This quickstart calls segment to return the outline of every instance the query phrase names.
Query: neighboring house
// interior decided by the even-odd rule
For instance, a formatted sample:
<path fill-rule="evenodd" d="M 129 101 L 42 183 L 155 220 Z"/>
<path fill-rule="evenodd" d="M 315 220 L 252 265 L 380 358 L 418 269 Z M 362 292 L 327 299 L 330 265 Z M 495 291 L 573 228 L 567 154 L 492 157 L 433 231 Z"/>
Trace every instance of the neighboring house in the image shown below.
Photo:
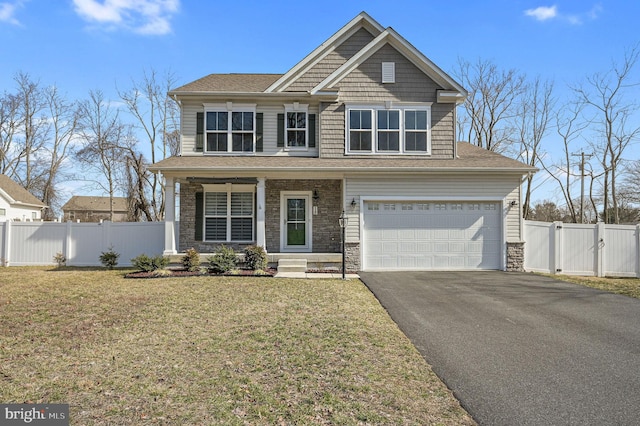
<path fill-rule="evenodd" d="M 73 196 L 62 207 L 64 221 L 97 222 L 104 220 L 110 220 L 110 197 L 82 196 Z M 113 208 L 114 214 L 113 221 L 116 222 L 128 221 L 128 206 L 126 197 L 113 197 Z"/>
<path fill-rule="evenodd" d="M 181 107 L 181 154 L 156 163 L 150 168 L 166 178 L 165 254 L 193 247 L 202 252 L 213 252 L 222 244 L 239 249 L 248 244 L 264 245 L 272 260 L 291 252 L 301 258 L 342 251 L 339 218 L 343 210 L 348 220 L 346 232 L 347 268 L 353 270 L 521 269 L 524 257 L 520 191 L 523 176 L 536 170 L 517 161 L 465 143 L 456 143 L 456 106 L 466 98 L 467 91 L 391 28 L 384 28 L 365 13 L 361 13 L 285 74 L 212 74 L 168 92 Z M 180 184 L 180 237 L 176 248 L 173 236 L 174 184 Z"/>
<path fill-rule="evenodd" d="M 28 191 L 10 178 L 4 174 L 0 174 L 0 222 L 11 221 L 29 221 L 42 219 L 42 212 L 47 206 Z"/>

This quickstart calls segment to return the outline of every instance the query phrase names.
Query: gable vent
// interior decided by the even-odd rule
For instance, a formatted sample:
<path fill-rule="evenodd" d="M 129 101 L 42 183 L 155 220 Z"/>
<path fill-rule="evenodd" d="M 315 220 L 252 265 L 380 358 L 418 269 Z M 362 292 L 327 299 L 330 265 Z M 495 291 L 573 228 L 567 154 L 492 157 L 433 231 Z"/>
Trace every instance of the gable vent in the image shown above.
<path fill-rule="evenodd" d="M 395 83 L 395 63 L 393 62 L 382 62 L 382 83 Z"/>

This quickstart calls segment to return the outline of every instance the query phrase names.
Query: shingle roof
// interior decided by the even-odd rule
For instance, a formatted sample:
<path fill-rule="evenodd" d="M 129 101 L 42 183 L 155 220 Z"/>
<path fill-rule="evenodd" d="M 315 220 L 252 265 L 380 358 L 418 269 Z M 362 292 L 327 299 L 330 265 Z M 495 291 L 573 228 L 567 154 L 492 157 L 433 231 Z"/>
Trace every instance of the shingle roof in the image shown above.
<path fill-rule="evenodd" d="M 396 172 L 462 171 L 527 173 L 538 170 L 518 161 L 464 142 L 459 142 L 457 146 L 458 150 L 458 159 L 434 159 L 427 157 L 395 157 L 391 158 L 365 157 L 316 158 L 308 157 L 270 156 L 197 156 L 171 157 L 154 164 L 150 169 L 156 171 L 230 172 L 239 171 L 287 171 L 302 170 L 354 172 L 370 171 L 377 172 L 391 171 Z"/>
<path fill-rule="evenodd" d="M 23 204 L 33 205 L 35 206 L 46 207 L 46 205 L 23 187 L 4 174 L 0 174 L 0 188 L 10 197 L 18 203 Z"/>
<path fill-rule="evenodd" d="M 185 92 L 241 92 L 239 93 L 263 92 L 278 79 L 283 75 L 281 74 L 211 74 L 170 91 L 170 94 Z"/>
<path fill-rule="evenodd" d="M 72 196 L 62 207 L 62 211 L 69 211 L 73 210 L 76 211 L 81 210 L 108 212 L 110 211 L 109 202 L 109 197 L 85 196 Z M 113 199 L 114 211 L 123 212 L 128 211 L 127 199 L 124 197 L 114 197 Z"/>

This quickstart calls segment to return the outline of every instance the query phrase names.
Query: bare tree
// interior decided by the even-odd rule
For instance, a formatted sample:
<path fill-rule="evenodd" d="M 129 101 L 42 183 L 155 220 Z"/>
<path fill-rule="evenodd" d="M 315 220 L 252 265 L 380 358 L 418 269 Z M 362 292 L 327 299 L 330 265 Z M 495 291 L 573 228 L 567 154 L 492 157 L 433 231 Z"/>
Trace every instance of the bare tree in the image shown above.
<path fill-rule="evenodd" d="M 460 134 L 466 134 L 469 142 L 492 151 L 501 152 L 505 151 L 513 141 L 517 132 L 513 126 L 513 119 L 516 114 L 517 101 L 522 94 L 525 86 L 525 76 L 513 69 L 501 70 L 491 61 L 479 60 L 473 64 L 459 58 L 456 76 L 469 92 L 463 105 L 464 113 L 460 114 L 458 125 Z"/>
<path fill-rule="evenodd" d="M 144 72 L 142 80 L 138 82 L 134 81 L 131 90 L 119 92 L 119 96 L 126 104 L 130 112 L 137 120 L 138 127 L 143 130 L 150 148 L 151 163 L 164 159 L 171 155 L 177 155 L 177 147 L 176 138 L 179 112 L 177 103 L 167 96 L 167 92 L 176 84 L 176 77 L 168 72 L 161 78 L 155 70 Z M 149 185 L 143 192 L 142 187 L 135 191 L 138 197 L 145 197 L 144 192 L 148 192 L 149 202 L 139 198 L 137 206 L 150 210 L 143 213 L 152 220 L 162 220 L 164 216 L 165 201 L 164 184 L 157 175 L 153 174 L 149 177 L 140 167 L 147 164 L 131 155 L 132 166 L 137 170 L 137 179 L 140 184 Z"/>
<path fill-rule="evenodd" d="M 525 85 L 514 121 L 517 130 L 519 150 L 517 158 L 533 167 L 538 166 L 542 148 L 542 143 L 547 131 L 554 104 L 554 100 L 552 96 L 553 84 L 547 81 L 542 82 L 538 76 L 529 84 Z M 529 175 L 526 180 L 525 194 L 523 206 L 523 216 L 525 220 L 529 218 L 531 199 L 533 175 Z"/>
<path fill-rule="evenodd" d="M 598 154 L 603 171 L 603 221 L 619 223 L 617 181 L 619 167 L 626 149 L 632 141 L 636 140 L 640 134 L 640 125 L 633 121 L 632 117 L 638 110 L 638 104 L 631 100 L 627 99 L 627 89 L 637 84 L 630 81 L 632 77 L 631 73 L 638 60 L 640 52 L 637 46 L 625 52 L 624 59 L 621 64 L 613 63 L 612 68 L 604 73 L 596 73 L 586 78 L 586 83 L 572 89 L 589 108 L 594 109 L 596 116 L 591 124 L 596 125 L 598 138 L 593 142 L 594 151 Z"/>
<path fill-rule="evenodd" d="M 67 161 L 74 150 L 73 142 L 75 137 L 79 119 L 77 105 L 66 101 L 59 93 L 56 87 L 52 86 L 44 91 L 47 113 L 50 123 L 49 143 L 44 147 L 47 154 L 48 166 L 43 177 L 42 193 L 41 200 L 50 207 L 45 214 L 45 219 L 53 219 L 55 215 L 55 208 L 60 202 L 57 182 L 62 178 L 71 176 L 63 171 L 62 166 Z"/>
<path fill-rule="evenodd" d="M 109 104 L 100 90 L 90 92 L 89 99 L 81 102 L 79 108 L 80 116 L 79 125 L 80 133 L 83 144 L 82 148 L 76 153 L 76 157 L 85 169 L 100 174 L 102 178 L 93 181 L 108 194 L 110 199 L 110 220 L 113 220 L 114 213 L 113 208 L 113 199 L 116 193 L 123 190 L 123 173 L 128 149 L 136 144 L 131 132 L 131 127 L 122 123 L 117 110 L 113 109 Z"/>
<path fill-rule="evenodd" d="M 40 192 L 43 184 L 42 174 L 46 167 L 46 161 L 41 153 L 47 141 L 47 136 L 49 129 L 49 123 L 43 112 L 46 106 L 44 94 L 38 82 L 32 80 L 28 74 L 20 72 L 14 78 L 17 84 L 17 95 L 18 109 L 17 113 L 20 118 L 20 125 L 18 129 L 18 134 L 15 169 L 13 176 L 24 188 L 34 193 Z"/>
<path fill-rule="evenodd" d="M 22 125 L 22 119 L 19 113 L 19 107 L 20 103 L 17 96 L 12 94 L 4 93 L 0 100 L 0 173 L 1 173 L 13 178 L 15 175 L 20 158 L 17 154 L 21 151 L 17 147 L 17 138 L 16 134 Z"/>
<path fill-rule="evenodd" d="M 577 223 L 579 216 L 576 209 L 575 198 L 572 192 L 572 186 L 577 176 L 573 171 L 572 162 L 572 155 L 579 139 L 587 126 L 587 123 L 581 119 L 584 104 L 577 102 L 573 102 L 564 105 L 560 108 L 555 116 L 555 129 L 562 142 L 562 158 L 555 162 L 551 159 L 540 158 L 540 163 L 547 172 L 557 183 L 562 193 L 566 203 L 567 208 L 567 212 L 570 217 L 572 222 Z"/>

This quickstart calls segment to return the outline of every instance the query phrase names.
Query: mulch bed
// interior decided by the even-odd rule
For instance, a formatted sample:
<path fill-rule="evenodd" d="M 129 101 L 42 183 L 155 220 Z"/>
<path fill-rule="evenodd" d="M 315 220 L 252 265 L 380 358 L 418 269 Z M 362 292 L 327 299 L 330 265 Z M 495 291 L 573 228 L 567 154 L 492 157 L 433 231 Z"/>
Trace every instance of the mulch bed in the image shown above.
<path fill-rule="evenodd" d="M 171 269 L 163 270 L 160 274 L 156 271 L 147 272 L 143 271 L 138 271 L 125 274 L 125 278 L 160 278 L 183 277 L 208 276 L 227 276 L 250 277 L 256 276 L 257 277 L 272 277 L 278 272 L 274 269 L 269 268 L 257 274 L 255 270 L 248 270 L 242 269 L 227 273 L 222 274 L 209 272 L 195 271 L 189 271 L 182 269 Z"/>

